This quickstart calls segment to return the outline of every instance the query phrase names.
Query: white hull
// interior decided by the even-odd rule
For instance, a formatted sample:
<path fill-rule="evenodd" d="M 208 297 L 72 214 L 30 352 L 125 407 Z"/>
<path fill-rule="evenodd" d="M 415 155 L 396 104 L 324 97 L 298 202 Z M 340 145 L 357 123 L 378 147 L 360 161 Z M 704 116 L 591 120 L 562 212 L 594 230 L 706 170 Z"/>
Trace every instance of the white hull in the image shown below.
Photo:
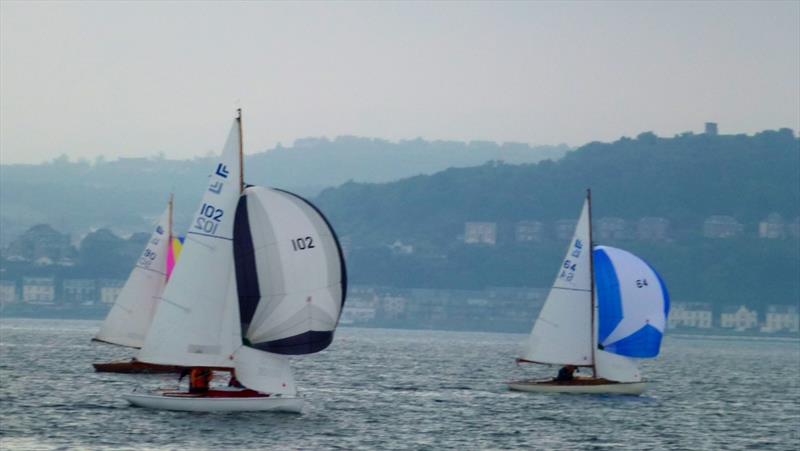
<path fill-rule="evenodd" d="M 507 384 L 511 390 L 528 392 L 547 393 L 584 394 L 609 394 L 632 395 L 641 395 L 646 389 L 646 382 L 627 382 L 600 384 L 574 384 L 554 383 L 550 380 L 544 381 L 540 380 L 511 381 Z"/>
<path fill-rule="evenodd" d="M 165 395 L 163 391 L 155 391 L 148 393 L 133 393 L 123 396 L 129 403 L 135 406 L 155 409 L 181 411 L 208 412 L 262 411 L 270 411 L 296 413 L 301 413 L 303 405 L 303 400 L 297 397 L 278 396 L 262 397 L 213 397 L 171 396 Z"/>

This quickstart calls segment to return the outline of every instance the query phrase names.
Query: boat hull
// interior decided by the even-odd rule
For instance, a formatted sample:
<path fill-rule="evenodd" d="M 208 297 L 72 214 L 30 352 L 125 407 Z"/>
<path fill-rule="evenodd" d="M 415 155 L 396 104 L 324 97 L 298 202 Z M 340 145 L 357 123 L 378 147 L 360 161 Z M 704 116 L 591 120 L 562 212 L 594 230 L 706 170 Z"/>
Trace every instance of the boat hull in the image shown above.
<path fill-rule="evenodd" d="M 124 373 L 129 374 L 154 374 L 181 373 L 184 367 L 173 365 L 165 365 L 153 364 L 132 360 L 127 361 L 120 361 L 104 363 L 94 363 L 93 366 L 96 372 Z"/>
<path fill-rule="evenodd" d="M 295 413 L 301 413 L 304 402 L 299 397 L 279 396 L 254 396 L 250 397 L 238 396 L 213 396 L 193 395 L 183 392 L 156 391 L 148 393 L 133 393 L 123 396 L 131 405 L 147 408 L 163 410 L 203 412 L 267 411 Z"/>
<path fill-rule="evenodd" d="M 154 363 L 147 363 L 136 360 L 122 360 L 115 362 L 97 363 L 93 363 L 94 370 L 99 373 L 115 373 L 138 374 L 156 374 L 179 373 L 185 369 L 184 367 L 175 365 L 158 365 Z"/>
<path fill-rule="evenodd" d="M 545 393 L 584 394 L 600 394 L 641 395 L 646 389 L 646 382 L 617 382 L 597 380 L 591 380 L 564 382 L 557 382 L 550 380 L 522 380 L 507 383 L 510 389 L 515 391 Z"/>

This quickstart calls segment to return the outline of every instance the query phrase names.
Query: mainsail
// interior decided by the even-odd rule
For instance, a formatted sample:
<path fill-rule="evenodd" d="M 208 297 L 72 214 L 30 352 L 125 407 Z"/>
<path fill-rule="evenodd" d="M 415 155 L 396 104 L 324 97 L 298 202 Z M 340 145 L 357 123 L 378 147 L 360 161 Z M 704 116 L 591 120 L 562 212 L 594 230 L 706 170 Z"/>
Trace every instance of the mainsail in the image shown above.
<path fill-rule="evenodd" d="M 553 364 L 592 365 L 592 323 L 590 241 L 590 230 L 589 205 L 587 200 L 584 205 L 572 239 L 553 286 L 534 325 L 522 357 L 523 360 L 539 363 Z"/>
<path fill-rule="evenodd" d="M 211 174 L 208 187 L 187 233 L 181 255 L 181 263 L 175 267 L 138 360 L 150 363 L 189 366 L 232 367 L 233 363 L 230 357 L 241 343 L 237 323 L 225 319 L 238 317 L 233 259 L 233 227 L 236 206 L 240 195 L 238 157 L 240 141 L 238 122 L 234 121 L 223 151 Z"/>
<path fill-rule="evenodd" d="M 120 345 L 138 348 L 142 346 L 156 310 L 158 302 L 166 283 L 167 257 L 170 241 L 170 207 L 168 207 L 161 216 L 147 244 L 94 340 Z"/>

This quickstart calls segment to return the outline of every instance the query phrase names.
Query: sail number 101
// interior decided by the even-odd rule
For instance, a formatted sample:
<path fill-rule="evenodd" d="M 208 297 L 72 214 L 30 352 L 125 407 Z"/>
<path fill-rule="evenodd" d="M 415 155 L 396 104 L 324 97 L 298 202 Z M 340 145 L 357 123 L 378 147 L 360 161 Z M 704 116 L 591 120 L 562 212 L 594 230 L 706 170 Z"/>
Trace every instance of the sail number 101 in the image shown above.
<path fill-rule="evenodd" d="M 302 250 L 311 249 L 315 247 L 313 242 L 313 238 L 310 236 L 305 236 L 307 237 L 302 237 L 290 240 L 294 251 L 298 251 Z"/>

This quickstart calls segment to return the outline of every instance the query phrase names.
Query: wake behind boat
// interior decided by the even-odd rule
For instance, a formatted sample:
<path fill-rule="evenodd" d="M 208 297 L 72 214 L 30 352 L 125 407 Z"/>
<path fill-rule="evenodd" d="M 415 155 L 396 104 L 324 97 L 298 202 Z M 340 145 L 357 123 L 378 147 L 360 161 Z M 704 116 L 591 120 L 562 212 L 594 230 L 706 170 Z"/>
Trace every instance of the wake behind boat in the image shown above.
<path fill-rule="evenodd" d="M 253 186 L 244 187 L 242 172 L 241 118 L 240 114 L 235 121 L 186 239 L 181 260 L 165 290 L 138 359 L 153 364 L 175 364 L 192 369 L 189 392 L 156 390 L 144 393 L 138 391 L 125 396 L 132 405 L 169 410 L 208 411 L 276 410 L 298 412 L 302 407 L 287 356 L 317 353 L 331 344 L 344 302 L 346 291 L 346 269 L 335 233 L 319 210 L 303 198 L 285 191 Z M 210 369 L 227 369 L 236 377 L 240 386 L 219 390 L 209 387 Z"/>
<path fill-rule="evenodd" d="M 591 223 L 591 194 L 587 191 L 587 196 L 572 240 L 555 282 L 535 323 L 522 357 L 516 362 L 563 366 L 557 378 L 544 380 L 525 380 L 509 382 L 509 388 L 518 391 L 552 393 L 626 394 L 639 395 L 645 391 L 646 385 L 639 372 L 636 359 L 653 358 L 658 355 L 669 312 L 669 298 L 665 285 L 655 270 L 638 257 L 626 251 L 606 246 L 593 246 Z M 575 377 L 574 373 L 580 367 L 591 368 L 592 377 Z"/>

